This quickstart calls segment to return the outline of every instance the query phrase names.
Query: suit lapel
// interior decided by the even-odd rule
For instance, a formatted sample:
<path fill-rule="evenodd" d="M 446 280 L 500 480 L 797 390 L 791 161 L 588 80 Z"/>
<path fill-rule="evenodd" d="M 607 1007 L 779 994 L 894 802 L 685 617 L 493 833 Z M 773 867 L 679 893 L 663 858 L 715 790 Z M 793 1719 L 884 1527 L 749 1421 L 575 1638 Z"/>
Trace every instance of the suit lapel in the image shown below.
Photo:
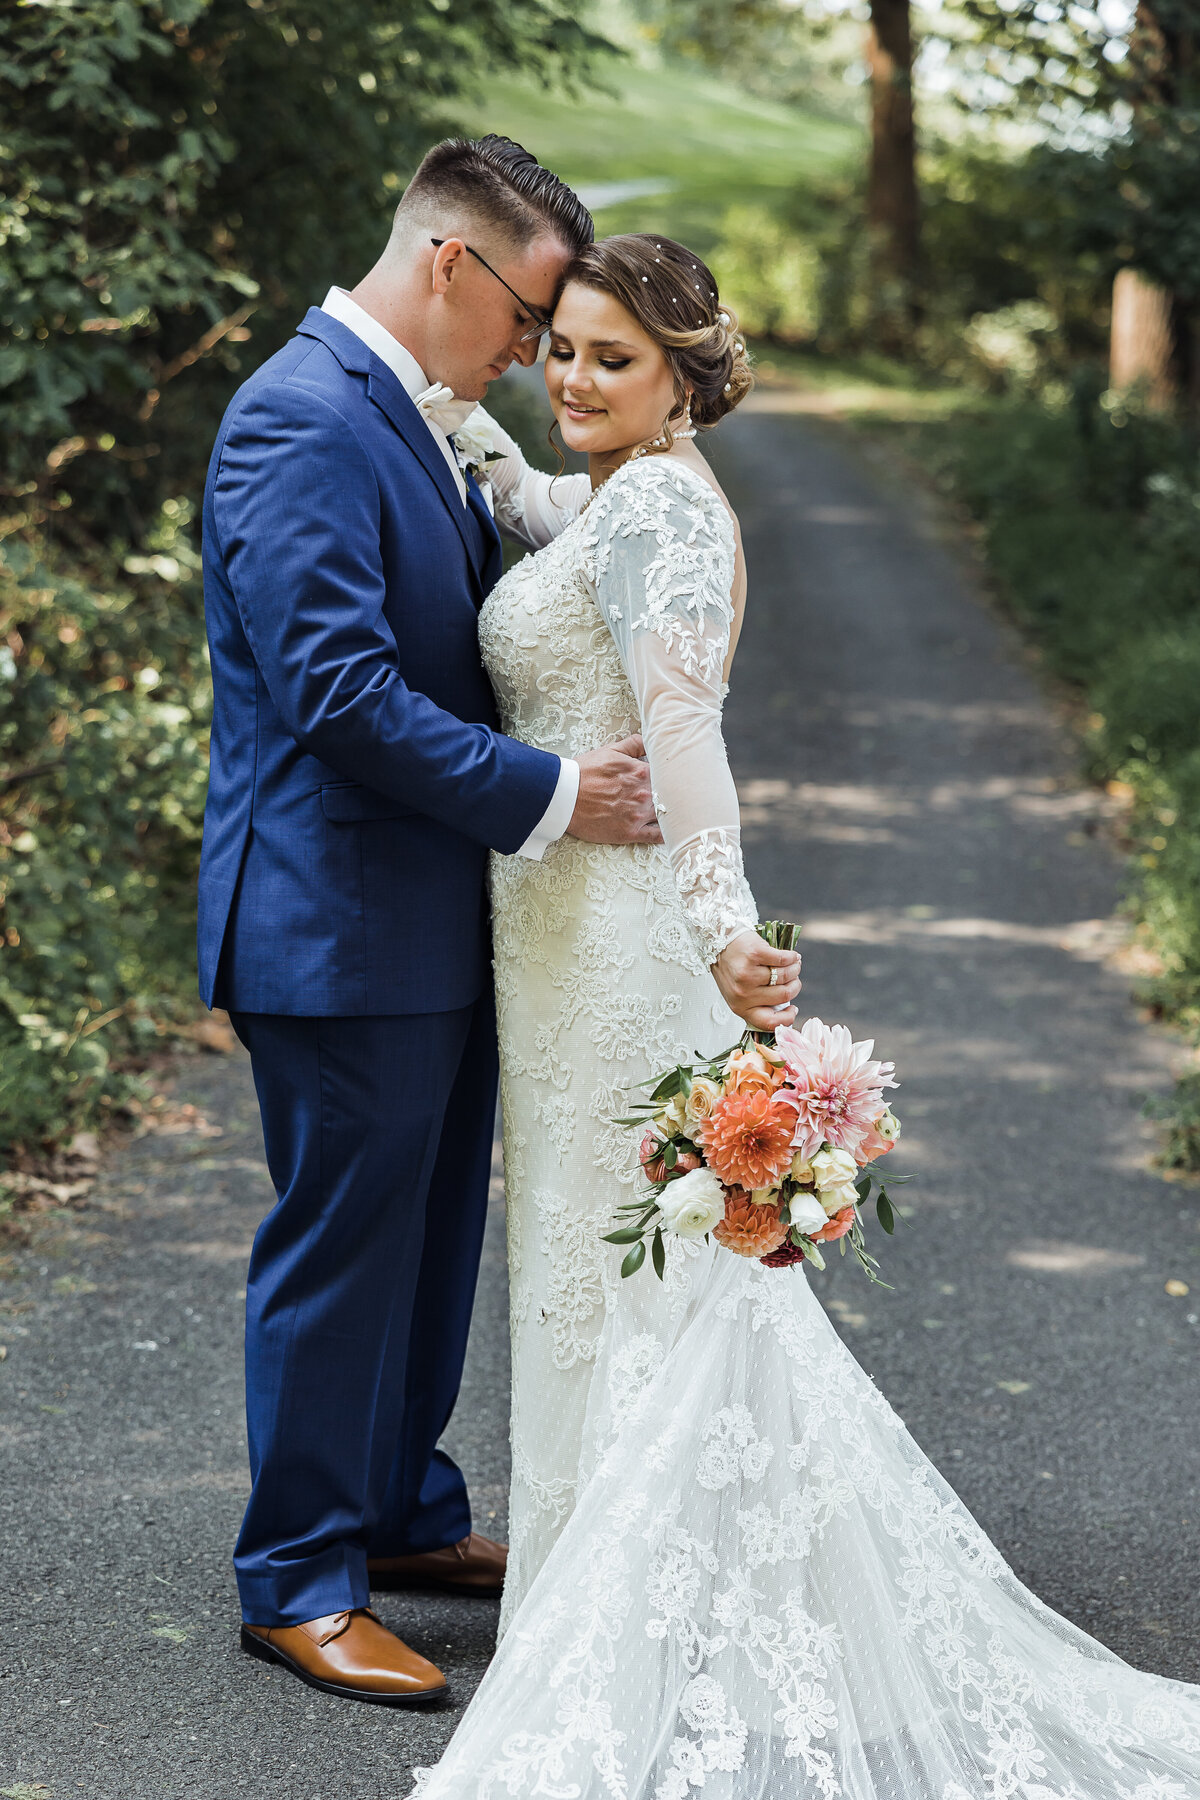
<path fill-rule="evenodd" d="M 430 477 L 447 508 L 463 542 L 478 600 L 483 599 L 482 580 L 461 495 L 449 466 L 433 440 L 429 428 L 395 374 L 350 329 L 318 308 L 310 308 L 299 328 L 300 334 L 316 338 L 329 347 L 347 372 L 366 375 L 368 399 L 382 411 Z"/>
<path fill-rule="evenodd" d="M 463 502 L 451 471 L 444 457 L 434 442 L 428 426 L 395 376 L 377 359 L 373 358 L 367 386 L 368 397 L 386 416 L 432 479 L 455 524 L 464 546 L 473 576 L 478 583 L 479 576 Z"/>

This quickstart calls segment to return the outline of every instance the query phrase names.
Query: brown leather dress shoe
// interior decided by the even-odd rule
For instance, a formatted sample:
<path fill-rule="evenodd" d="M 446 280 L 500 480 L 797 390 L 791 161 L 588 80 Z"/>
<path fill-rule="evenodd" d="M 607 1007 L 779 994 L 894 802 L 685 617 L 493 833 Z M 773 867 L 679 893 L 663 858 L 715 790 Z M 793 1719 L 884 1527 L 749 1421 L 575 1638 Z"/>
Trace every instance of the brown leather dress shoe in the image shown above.
<path fill-rule="evenodd" d="M 421 1704 L 438 1698 L 447 1690 L 443 1673 L 386 1629 L 369 1608 L 358 1608 L 290 1627 L 271 1628 L 242 1624 L 241 1648 L 261 1661 L 282 1665 L 311 1687 L 335 1696 L 383 1705 Z"/>
<path fill-rule="evenodd" d="M 507 1547 L 474 1532 L 458 1543 L 434 1552 L 391 1558 L 369 1559 L 367 1566 L 370 1584 L 373 1591 L 388 1592 L 418 1589 L 479 1596 L 494 1596 L 502 1592 L 507 1560 Z"/>

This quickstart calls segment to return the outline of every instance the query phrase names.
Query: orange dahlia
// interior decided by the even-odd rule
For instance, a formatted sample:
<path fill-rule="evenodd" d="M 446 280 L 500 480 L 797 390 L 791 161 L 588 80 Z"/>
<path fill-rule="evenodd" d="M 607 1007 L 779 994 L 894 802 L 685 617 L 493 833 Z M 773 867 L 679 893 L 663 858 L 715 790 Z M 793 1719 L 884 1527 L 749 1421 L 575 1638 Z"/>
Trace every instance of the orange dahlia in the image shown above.
<path fill-rule="evenodd" d="M 776 1205 L 754 1205 L 744 1189 L 735 1187 L 727 1193 L 724 1218 L 713 1227 L 713 1235 L 722 1246 L 738 1255 L 761 1258 L 777 1250 L 787 1237 L 787 1228 L 780 1220 L 780 1208 Z"/>
<path fill-rule="evenodd" d="M 695 1132 L 711 1167 L 726 1186 L 739 1186 L 751 1191 L 774 1185 L 789 1168 L 792 1158 L 792 1141 L 795 1130 L 795 1113 L 789 1106 L 774 1103 L 770 1092 L 758 1091 L 726 1093 Z"/>

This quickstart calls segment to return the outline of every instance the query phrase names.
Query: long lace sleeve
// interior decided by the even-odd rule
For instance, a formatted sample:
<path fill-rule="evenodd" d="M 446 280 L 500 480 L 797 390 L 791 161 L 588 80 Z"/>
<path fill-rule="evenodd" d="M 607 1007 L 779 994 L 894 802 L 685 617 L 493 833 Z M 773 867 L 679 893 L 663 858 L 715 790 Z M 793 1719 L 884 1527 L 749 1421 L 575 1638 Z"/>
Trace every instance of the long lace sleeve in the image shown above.
<path fill-rule="evenodd" d="M 536 550 L 551 542 L 577 516 L 593 492 L 588 474 L 553 476 L 530 466 L 516 441 L 480 406 L 472 416 L 471 423 L 486 422 L 497 461 L 489 461 L 487 476 L 493 491 L 496 523 L 506 534 Z"/>
<path fill-rule="evenodd" d="M 639 708 L 659 819 L 688 922 L 705 965 L 711 966 L 731 939 L 757 924 L 757 909 L 743 871 L 738 800 L 722 737 L 723 674 L 731 627 L 735 549 L 728 513 L 711 486 L 686 466 L 664 458 L 628 465 L 595 497 L 593 575 L 599 605 L 617 646 Z"/>

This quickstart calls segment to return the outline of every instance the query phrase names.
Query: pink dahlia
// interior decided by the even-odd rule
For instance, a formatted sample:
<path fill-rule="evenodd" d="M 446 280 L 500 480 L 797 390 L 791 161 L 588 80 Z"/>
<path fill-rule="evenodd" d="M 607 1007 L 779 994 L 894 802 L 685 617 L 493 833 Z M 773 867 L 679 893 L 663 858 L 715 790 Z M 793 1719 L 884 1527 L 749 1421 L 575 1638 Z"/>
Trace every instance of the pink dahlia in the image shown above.
<path fill-rule="evenodd" d="M 898 1085 L 894 1079 L 894 1063 L 871 1060 L 874 1040 L 855 1043 L 843 1025 L 828 1026 L 814 1017 L 800 1028 L 782 1027 L 776 1031 L 776 1044 L 786 1059 L 789 1079 L 773 1096 L 775 1103 L 794 1106 L 797 1116 L 794 1146 L 806 1156 L 814 1155 L 823 1142 L 849 1151 L 860 1163 L 870 1159 L 862 1152 L 875 1135 L 873 1128 L 886 1109 L 884 1090 Z"/>

